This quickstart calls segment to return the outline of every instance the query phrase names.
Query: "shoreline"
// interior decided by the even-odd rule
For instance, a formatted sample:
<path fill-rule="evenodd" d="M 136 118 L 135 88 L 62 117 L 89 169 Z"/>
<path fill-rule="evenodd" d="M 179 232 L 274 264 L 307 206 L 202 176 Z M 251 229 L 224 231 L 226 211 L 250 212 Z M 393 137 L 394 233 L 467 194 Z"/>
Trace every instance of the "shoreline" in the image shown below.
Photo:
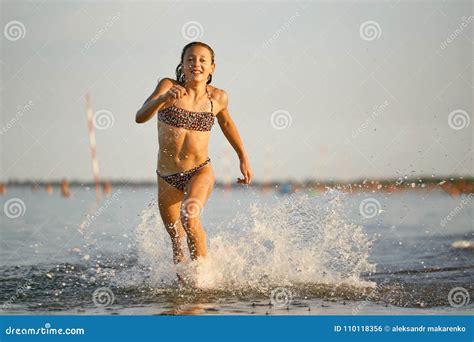
<path fill-rule="evenodd" d="M 251 184 L 244 187 L 264 191 L 275 190 L 281 193 L 292 193 L 300 191 L 319 192 L 324 192 L 331 188 L 344 192 L 377 191 L 390 193 L 395 192 L 417 190 L 429 191 L 438 190 L 443 191 L 452 196 L 457 196 L 461 194 L 469 194 L 474 193 L 474 177 L 460 177 L 401 177 L 397 179 L 392 178 L 382 179 L 356 179 L 348 181 L 324 180 L 307 180 L 302 182 L 290 180 L 284 181 L 275 181 L 263 182 L 255 181 Z M 34 192 L 44 187 L 56 187 L 67 186 L 72 188 L 83 187 L 89 187 L 94 188 L 96 184 L 90 181 L 69 180 L 64 179 L 59 181 L 57 180 L 48 181 L 42 180 L 27 180 L 23 181 L 15 180 L 11 180 L 5 183 L 0 183 L 0 195 L 5 194 L 7 188 L 26 187 L 30 187 Z M 157 186 L 155 181 L 103 180 L 99 182 L 100 187 L 107 188 L 109 192 L 112 187 L 144 187 Z M 242 185 L 234 183 L 228 183 L 217 181 L 214 188 L 223 190 L 243 189 Z"/>

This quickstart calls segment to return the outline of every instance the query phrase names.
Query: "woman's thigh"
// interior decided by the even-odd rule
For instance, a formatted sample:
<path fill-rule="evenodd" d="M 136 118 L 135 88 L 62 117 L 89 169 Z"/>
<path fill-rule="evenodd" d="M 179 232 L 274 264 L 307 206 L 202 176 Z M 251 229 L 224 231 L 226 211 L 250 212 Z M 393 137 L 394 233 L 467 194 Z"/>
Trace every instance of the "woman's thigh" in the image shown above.
<path fill-rule="evenodd" d="M 180 216 L 180 208 L 184 197 L 184 193 L 172 186 L 161 178 L 158 176 L 158 203 L 160 214 L 165 225 L 168 230 L 169 225 L 175 223 L 179 220 Z"/>
<path fill-rule="evenodd" d="M 193 204 L 198 205 L 202 208 L 205 204 L 209 198 L 214 186 L 214 173 L 211 164 L 207 164 L 192 177 L 187 185 L 186 191 L 186 195 L 184 196 L 183 203 L 193 202 Z"/>

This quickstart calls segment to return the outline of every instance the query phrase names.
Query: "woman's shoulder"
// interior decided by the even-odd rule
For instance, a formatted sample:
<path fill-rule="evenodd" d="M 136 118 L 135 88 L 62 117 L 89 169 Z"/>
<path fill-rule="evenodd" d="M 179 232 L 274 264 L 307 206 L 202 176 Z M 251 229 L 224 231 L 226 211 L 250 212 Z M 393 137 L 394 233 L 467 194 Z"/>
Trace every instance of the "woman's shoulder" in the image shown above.
<path fill-rule="evenodd" d="M 172 86 L 173 85 L 177 84 L 179 83 L 175 80 L 171 78 L 167 77 L 162 77 L 164 78 L 158 78 L 158 83 L 160 84 Z"/>
<path fill-rule="evenodd" d="M 210 92 L 213 99 L 225 107 L 227 106 L 228 98 L 228 96 L 225 90 L 209 85 L 208 86 L 209 92 Z"/>

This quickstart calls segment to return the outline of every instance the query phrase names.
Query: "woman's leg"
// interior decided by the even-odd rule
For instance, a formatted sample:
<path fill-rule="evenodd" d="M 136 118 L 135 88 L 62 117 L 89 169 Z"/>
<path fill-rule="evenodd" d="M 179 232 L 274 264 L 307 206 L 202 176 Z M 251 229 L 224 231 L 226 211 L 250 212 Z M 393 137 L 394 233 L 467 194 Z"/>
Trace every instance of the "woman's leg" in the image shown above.
<path fill-rule="evenodd" d="M 208 164 L 194 174 L 187 185 L 186 193 L 182 203 L 181 212 L 181 221 L 187 234 L 187 240 L 190 253 L 193 260 L 206 255 L 206 236 L 200 220 L 201 212 L 213 189 L 214 183 L 214 173 L 211 165 Z"/>
<path fill-rule="evenodd" d="M 183 192 L 175 188 L 158 176 L 158 204 L 162 220 L 166 229 L 170 236 L 172 244 L 173 254 L 173 259 L 175 264 L 182 262 L 184 259 L 184 252 L 182 246 L 182 242 L 186 234 L 182 226 L 180 219 L 180 210 L 182 201 L 184 196 Z"/>

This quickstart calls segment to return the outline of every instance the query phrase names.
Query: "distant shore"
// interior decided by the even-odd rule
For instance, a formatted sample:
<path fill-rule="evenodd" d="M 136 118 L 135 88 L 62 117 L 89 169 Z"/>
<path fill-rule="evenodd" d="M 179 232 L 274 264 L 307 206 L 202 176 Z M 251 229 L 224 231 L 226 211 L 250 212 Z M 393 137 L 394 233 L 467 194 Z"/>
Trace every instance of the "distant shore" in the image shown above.
<path fill-rule="evenodd" d="M 430 191 L 437 188 L 453 195 L 465 193 L 474 193 L 474 177 L 453 176 L 441 177 L 406 177 L 388 179 L 369 179 L 371 178 L 348 180 L 312 180 L 298 181 L 290 180 L 284 181 L 254 182 L 249 186 L 261 190 L 275 189 L 283 193 L 290 193 L 301 190 L 321 192 L 325 191 L 329 188 L 334 188 L 343 191 L 353 192 L 358 191 L 374 191 L 395 192 L 409 190 L 426 190 Z M 48 186 L 58 187 L 67 182 L 70 187 L 95 187 L 95 183 L 91 181 L 86 182 L 74 180 L 68 181 L 64 179 L 62 180 L 46 181 L 42 180 L 38 181 L 32 180 L 25 181 L 11 180 L 3 184 L 4 188 L 15 187 L 29 187 L 36 189 Z M 143 181 L 109 180 L 104 179 L 100 181 L 101 186 L 105 185 L 112 187 L 147 187 L 156 185 L 156 181 Z M 242 188 L 240 184 L 230 183 L 216 182 L 214 187 L 227 189 L 238 188 Z"/>

